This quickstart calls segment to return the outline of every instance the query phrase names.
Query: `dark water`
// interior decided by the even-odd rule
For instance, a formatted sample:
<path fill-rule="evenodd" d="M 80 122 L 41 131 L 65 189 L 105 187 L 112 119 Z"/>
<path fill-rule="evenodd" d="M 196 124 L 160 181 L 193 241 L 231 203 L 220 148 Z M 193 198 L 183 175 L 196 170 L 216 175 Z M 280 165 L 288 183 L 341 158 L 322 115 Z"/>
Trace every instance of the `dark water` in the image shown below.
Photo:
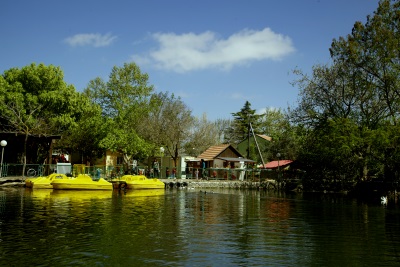
<path fill-rule="evenodd" d="M 76 192 L 45 190 L 34 190 L 9 188 L 0 190 L 0 266 L 396 266 L 400 266 L 400 210 L 393 202 L 384 207 L 378 202 L 364 203 L 346 197 L 334 195 L 319 195 L 279 194 L 272 192 L 225 190 L 204 191 L 196 190 L 147 191 L 122 194 L 118 192 Z"/>

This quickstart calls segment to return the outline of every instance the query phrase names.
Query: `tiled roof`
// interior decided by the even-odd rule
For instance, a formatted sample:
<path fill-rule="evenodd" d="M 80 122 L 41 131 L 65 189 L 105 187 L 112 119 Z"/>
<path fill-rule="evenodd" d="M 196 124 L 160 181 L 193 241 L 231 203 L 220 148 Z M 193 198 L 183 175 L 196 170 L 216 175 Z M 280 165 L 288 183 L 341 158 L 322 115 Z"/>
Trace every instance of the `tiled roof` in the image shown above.
<path fill-rule="evenodd" d="M 227 144 L 220 144 L 222 145 L 217 145 L 209 147 L 208 149 L 198 156 L 198 158 L 207 160 L 211 160 L 217 157 L 218 156 L 226 149 L 231 145 Z"/>

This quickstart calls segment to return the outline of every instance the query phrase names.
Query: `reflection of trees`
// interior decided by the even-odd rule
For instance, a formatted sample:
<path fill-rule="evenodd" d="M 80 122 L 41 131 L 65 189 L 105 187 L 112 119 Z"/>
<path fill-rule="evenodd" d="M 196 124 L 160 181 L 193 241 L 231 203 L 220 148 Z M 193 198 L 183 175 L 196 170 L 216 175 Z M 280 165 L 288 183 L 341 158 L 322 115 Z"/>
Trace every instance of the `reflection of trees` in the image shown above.
<path fill-rule="evenodd" d="M 235 190 L 231 192 L 222 190 L 222 194 L 204 191 L 191 195 L 189 200 L 185 201 L 185 214 L 191 214 L 191 217 L 181 218 L 189 225 L 195 225 L 194 229 L 179 228 L 181 235 L 186 237 L 189 243 L 196 244 L 192 251 L 193 254 L 200 253 L 204 250 L 211 250 L 216 254 L 220 253 L 227 257 L 232 254 L 232 257 L 246 259 L 252 257 L 257 250 L 259 252 L 272 243 L 279 242 L 280 234 L 271 235 L 271 231 L 278 231 L 283 228 L 289 228 L 290 208 L 290 203 L 286 200 L 280 201 L 260 200 L 260 192 L 256 191 L 241 191 Z"/>
<path fill-rule="evenodd" d="M 174 190 L 158 196 L 143 196 L 115 191 L 105 193 L 95 192 L 85 195 L 82 191 L 77 197 L 71 192 L 55 192 L 51 190 L 14 190 L 6 193 L 2 200 L 4 204 L 0 214 L 1 254 L 13 258 L 13 264 L 17 266 L 58 265 L 62 266 L 83 265 L 93 266 L 100 262 L 107 266 L 189 265 L 193 263 L 210 263 L 217 258 L 217 262 L 239 266 L 260 265 L 271 258 L 274 263 L 281 261 L 283 265 L 307 266 L 324 264 L 354 266 L 363 265 L 367 262 L 378 262 L 382 258 L 399 258 L 395 245 L 398 238 L 398 218 L 396 210 L 386 207 L 366 205 L 349 201 L 342 196 L 327 194 L 319 195 L 315 194 L 298 197 L 256 191 L 224 190 L 216 193 L 180 190 Z M 4 258 L 0 258 L 0 265 L 7 265 Z M 338 259 L 331 255 L 342 255 Z"/>

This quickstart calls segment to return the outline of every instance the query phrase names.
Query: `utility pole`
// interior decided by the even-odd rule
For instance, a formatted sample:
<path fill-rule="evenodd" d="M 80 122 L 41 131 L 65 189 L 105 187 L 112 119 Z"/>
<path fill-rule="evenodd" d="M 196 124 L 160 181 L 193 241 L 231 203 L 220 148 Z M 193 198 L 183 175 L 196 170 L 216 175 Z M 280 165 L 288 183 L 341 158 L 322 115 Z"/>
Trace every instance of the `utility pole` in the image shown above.
<path fill-rule="evenodd" d="M 247 159 L 251 158 L 250 157 L 250 133 L 251 125 L 250 118 L 250 114 L 248 114 L 248 139 L 247 154 Z"/>

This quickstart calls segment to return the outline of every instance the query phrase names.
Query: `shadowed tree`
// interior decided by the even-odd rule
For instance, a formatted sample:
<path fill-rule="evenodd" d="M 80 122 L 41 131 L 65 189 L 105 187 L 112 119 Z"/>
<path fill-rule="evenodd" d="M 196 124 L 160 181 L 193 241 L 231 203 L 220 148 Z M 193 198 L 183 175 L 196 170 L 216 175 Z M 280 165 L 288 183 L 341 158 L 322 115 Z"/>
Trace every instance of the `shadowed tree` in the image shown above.
<path fill-rule="evenodd" d="M 65 83 L 63 79 L 63 73 L 60 68 L 51 65 L 47 66 L 43 64 L 32 64 L 22 68 L 13 68 L 4 72 L 0 81 L 0 89 L 3 93 L 0 103 L 0 112 L 2 120 L 1 126 L 3 131 L 8 132 L 14 132 L 25 136 L 23 155 L 23 175 L 25 172 L 28 138 L 33 137 L 61 135 L 67 130 L 76 125 L 82 114 L 81 98 L 81 94 L 75 91 L 74 87 Z"/>
<path fill-rule="evenodd" d="M 393 146 L 398 143 L 384 141 L 387 132 L 395 133 L 390 128 L 397 128 L 400 109 L 400 95 L 399 91 L 400 77 L 400 56 L 398 46 L 400 39 L 400 17 L 399 13 L 400 1 L 382 0 L 372 16 L 368 16 L 365 25 L 360 22 L 355 23 L 351 34 L 333 40 L 330 51 L 333 62 L 331 66 L 314 66 L 311 78 L 299 72 L 300 103 L 298 107 L 291 112 L 292 121 L 304 126 L 307 131 L 303 151 L 302 160 L 308 164 L 310 172 L 319 169 L 321 174 L 328 172 L 330 176 L 337 177 L 347 174 L 353 175 L 358 172 L 358 179 L 364 179 L 372 175 L 379 175 L 383 169 L 387 171 L 391 168 L 388 164 L 394 157 L 384 158 L 392 155 L 389 151 L 395 152 L 399 150 Z M 333 138 L 332 133 L 339 135 Z M 320 161 L 325 158 L 324 164 Z"/>

